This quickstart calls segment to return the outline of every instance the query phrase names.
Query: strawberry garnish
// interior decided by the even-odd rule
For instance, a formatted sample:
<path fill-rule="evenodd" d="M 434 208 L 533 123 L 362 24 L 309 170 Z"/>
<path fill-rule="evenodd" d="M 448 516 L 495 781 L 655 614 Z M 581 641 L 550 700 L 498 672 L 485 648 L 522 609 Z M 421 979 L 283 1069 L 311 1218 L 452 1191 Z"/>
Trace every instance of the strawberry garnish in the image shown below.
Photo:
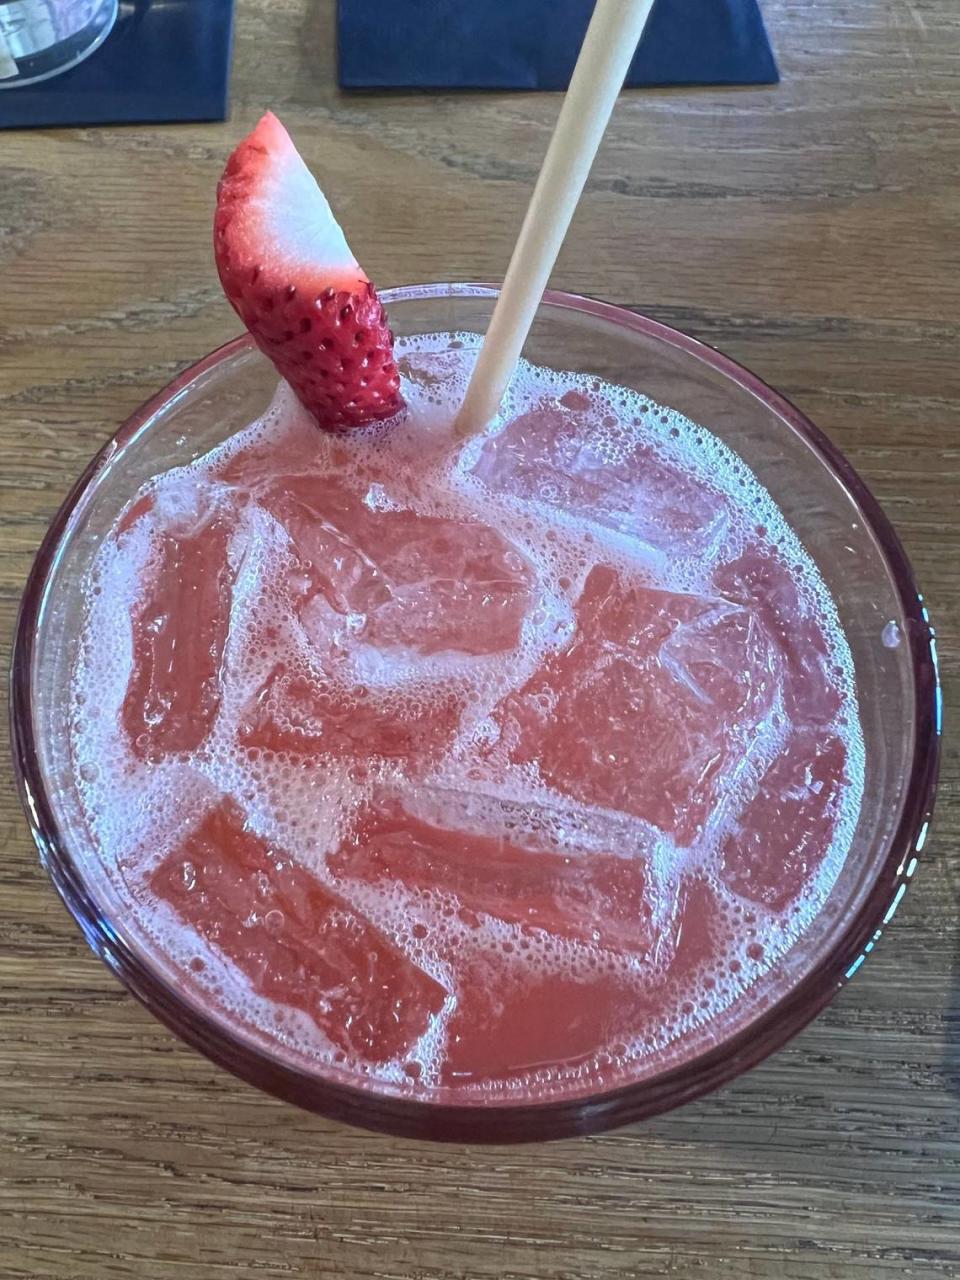
<path fill-rule="evenodd" d="M 323 428 L 337 432 L 391 416 L 401 407 L 398 372 L 393 357 L 393 337 L 376 291 L 354 258 L 323 194 L 278 118 L 269 112 L 231 154 L 218 187 L 214 235 L 215 261 L 226 296 L 259 346 Z"/>

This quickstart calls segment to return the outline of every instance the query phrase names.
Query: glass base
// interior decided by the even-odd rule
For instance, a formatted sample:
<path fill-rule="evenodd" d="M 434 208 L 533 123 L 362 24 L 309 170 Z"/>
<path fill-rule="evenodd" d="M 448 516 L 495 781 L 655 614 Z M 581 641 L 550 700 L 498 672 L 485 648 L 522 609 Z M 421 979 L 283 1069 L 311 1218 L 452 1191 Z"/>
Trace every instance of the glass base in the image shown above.
<path fill-rule="evenodd" d="M 57 76 L 80 63 L 98 48 L 110 33 L 116 20 L 119 6 L 118 0 L 0 0 L 0 89 L 17 88 Z"/>

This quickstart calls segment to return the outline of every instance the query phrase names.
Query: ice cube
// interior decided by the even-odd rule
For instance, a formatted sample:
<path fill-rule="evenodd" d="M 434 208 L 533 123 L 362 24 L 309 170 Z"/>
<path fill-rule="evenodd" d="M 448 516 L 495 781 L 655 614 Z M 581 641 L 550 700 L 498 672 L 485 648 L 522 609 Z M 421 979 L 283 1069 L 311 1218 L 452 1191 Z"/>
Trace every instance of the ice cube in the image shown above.
<path fill-rule="evenodd" d="M 385 935 L 290 858 L 288 854 L 251 831 L 235 803 L 225 798 L 151 875 L 151 890 L 237 967 L 258 995 L 305 1012 L 334 1044 L 371 1062 L 389 1061 L 406 1052 L 428 1028 L 432 1016 L 440 1012 L 447 994 L 440 985 L 410 961 Z"/>
<path fill-rule="evenodd" d="M 631 441 L 621 444 L 621 456 L 606 456 L 598 445 L 597 412 L 586 398 L 566 395 L 562 401 L 548 400 L 513 420 L 486 444 L 472 472 L 491 489 L 531 501 L 542 502 L 626 535 L 672 561 L 682 556 L 703 555 L 720 541 L 729 522 L 728 503 L 722 494 L 649 445 Z"/>
<path fill-rule="evenodd" d="M 404 759 L 411 774 L 418 773 L 449 744 L 458 728 L 464 702 L 459 695 L 440 689 L 405 698 L 392 691 L 385 693 L 333 679 L 317 667 L 293 670 L 278 662 L 243 711 L 237 735 L 242 746 L 298 755 L 327 755 L 342 757 Z"/>
<path fill-rule="evenodd" d="M 517 1079 L 536 1071 L 543 1087 L 554 1073 L 593 1063 L 598 1053 L 634 1032 L 651 1000 L 622 976 L 614 973 L 538 973 L 520 968 L 510 969 L 492 959 L 487 963 L 463 964 L 458 984 L 456 1008 L 450 1022 L 440 1073 L 441 1084 L 452 1086 Z"/>
<path fill-rule="evenodd" d="M 676 936 L 670 965 L 667 971 L 668 992 L 675 996 L 679 991 L 690 995 L 699 984 L 696 979 L 710 975 L 710 969 L 716 966 L 718 956 L 723 954 L 729 929 L 725 924 L 716 891 L 701 874 L 694 873 L 683 875 L 679 886 Z M 655 1026 L 650 1029 L 655 1033 L 663 1028 Z"/>
<path fill-rule="evenodd" d="M 702 833 L 724 780 L 751 746 L 774 701 L 779 682 L 779 658 L 752 609 L 723 601 L 650 589 L 626 579 L 608 566 L 592 569 L 576 607 L 576 631 L 567 649 L 551 655 L 520 690 L 509 695 L 493 713 L 501 728 L 501 742 L 493 749 L 517 764 L 534 762 L 547 783 L 585 803 L 608 807 L 643 818 L 686 846 Z"/>
<path fill-rule="evenodd" d="M 719 566 L 713 576 L 714 589 L 723 597 L 750 607 L 757 613 L 782 652 L 784 660 L 784 705 L 789 718 L 796 723 L 826 725 L 838 714 L 841 701 L 824 626 L 799 588 L 799 580 L 774 547 L 762 541 L 751 541 L 737 559 Z"/>
<path fill-rule="evenodd" d="M 205 740 L 217 715 L 221 700 L 220 667 L 228 631 L 233 573 L 227 556 L 233 523 L 226 514 L 216 514 L 199 528 L 184 534 L 162 532 L 157 556 L 148 570 L 143 595 L 132 613 L 133 667 L 120 716 L 135 755 L 147 760 L 159 754 L 194 750 Z M 128 527 L 150 510 L 133 508 L 128 515 Z"/>
<path fill-rule="evenodd" d="M 564 852 L 537 850 L 492 834 L 438 826 L 411 815 L 399 801 L 379 796 L 346 843 L 326 863 L 335 876 L 385 886 L 398 883 L 413 891 L 437 891 L 455 900 L 468 917 L 477 911 L 510 923 L 546 931 L 554 936 L 644 957 L 655 949 L 657 935 L 644 858 L 572 848 Z"/>
<path fill-rule="evenodd" d="M 355 640 L 382 649 L 403 649 L 424 656 L 448 652 L 471 655 L 491 654 L 516 647 L 524 617 L 530 606 L 535 577 L 525 559 L 499 533 L 483 523 L 421 515 L 410 510 L 392 509 L 382 493 L 364 495 L 348 488 L 341 479 L 321 476 L 286 476 L 269 485 L 260 497 L 261 504 L 285 527 L 307 581 L 300 591 L 302 612 L 319 596 L 326 610 L 351 619 Z"/>
<path fill-rule="evenodd" d="M 846 749 L 840 738 L 801 728 L 793 731 L 784 747 L 762 777 L 757 792 L 744 809 L 722 846 L 723 880 L 736 894 L 775 910 L 782 910 L 799 895 L 822 865 L 834 837 L 845 778 Z"/>

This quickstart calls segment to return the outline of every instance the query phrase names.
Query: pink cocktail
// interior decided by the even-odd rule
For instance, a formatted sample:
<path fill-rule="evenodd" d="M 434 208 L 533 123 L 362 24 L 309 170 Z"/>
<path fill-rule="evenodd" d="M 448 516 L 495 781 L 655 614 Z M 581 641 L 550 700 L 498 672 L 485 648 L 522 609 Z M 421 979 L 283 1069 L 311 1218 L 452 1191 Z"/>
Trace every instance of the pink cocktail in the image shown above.
<path fill-rule="evenodd" d="M 406 415 L 340 438 L 322 437 L 288 394 L 246 430 L 238 394 L 216 424 L 231 370 L 250 378 L 255 358 L 241 347 L 199 375 L 204 432 L 159 457 L 136 451 L 176 432 L 174 402 L 162 404 L 120 449 L 129 475 L 96 509 L 97 539 L 83 550 L 72 638 L 51 661 L 70 676 L 71 700 L 60 712 L 66 732 L 48 798 L 74 870 L 128 982 L 181 1032 L 244 1075 L 307 1104 L 392 1128 L 494 1137 L 551 1133 L 646 1113 L 703 1089 L 779 1042 L 815 1011 L 861 952 L 906 874 L 902 852 L 927 812 L 933 690 L 914 607 L 885 558 L 850 532 L 856 555 L 825 552 L 864 510 L 830 474 L 798 415 L 720 357 L 613 308 L 553 300 L 500 422 L 484 439 L 459 445 L 449 431 L 490 294 L 410 291 L 392 303 Z M 41 695 L 29 716 L 53 713 Z"/>

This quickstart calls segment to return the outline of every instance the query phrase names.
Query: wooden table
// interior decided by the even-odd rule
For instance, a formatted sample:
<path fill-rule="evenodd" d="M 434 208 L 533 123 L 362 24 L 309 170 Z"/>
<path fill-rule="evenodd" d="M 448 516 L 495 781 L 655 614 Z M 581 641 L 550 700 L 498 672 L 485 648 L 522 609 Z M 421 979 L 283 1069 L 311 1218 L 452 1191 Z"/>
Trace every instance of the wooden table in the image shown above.
<path fill-rule="evenodd" d="M 754 1073 L 680 1113 L 613 1135 L 524 1149 L 433 1148 L 350 1130 L 260 1097 L 176 1042 L 129 999 L 87 950 L 40 870 L 4 763 L 0 797 L 0 1276 L 64 1280 L 367 1277 L 383 1280 L 585 1280 L 616 1275 L 734 1280 L 932 1280 L 960 1270 L 960 803 L 957 746 L 947 741 L 937 820 L 923 870 L 878 953 L 817 1024 Z M 956 526 L 960 448 L 960 6 L 948 0 L 764 0 L 785 80 L 778 89 L 633 93 L 623 100 L 555 276 L 557 285 L 642 309 L 725 349 L 779 387 L 831 433 L 873 487 L 902 534 L 939 623 L 949 715 L 957 710 L 960 537 Z M 137 403 L 238 327 L 217 286 L 209 249 L 213 187 L 228 149 L 269 103 L 284 117 L 335 199 L 356 253 L 379 283 L 501 275 L 558 106 L 554 96 L 339 96 L 334 86 L 331 0 L 239 0 L 232 123 L 225 125 L 0 134 L 0 632 L 6 645 L 23 580 L 46 524 L 85 460 Z"/>

